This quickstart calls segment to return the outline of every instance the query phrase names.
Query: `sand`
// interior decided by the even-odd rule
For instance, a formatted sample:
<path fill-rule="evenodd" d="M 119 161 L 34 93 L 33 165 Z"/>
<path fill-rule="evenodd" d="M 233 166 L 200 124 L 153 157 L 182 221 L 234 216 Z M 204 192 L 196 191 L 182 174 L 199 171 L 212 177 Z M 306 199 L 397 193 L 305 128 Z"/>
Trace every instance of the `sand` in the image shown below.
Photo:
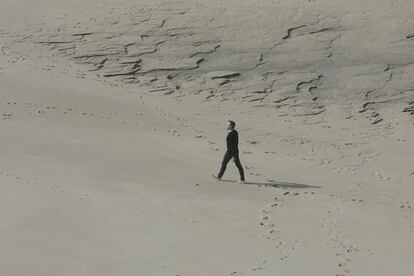
<path fill-rule="evenodd" d="M 414 270 L 414 186 L 414 18 L 414 2 L 406 0 L 354 1 L 327 0 L 197 1 L 97 1 L 7 0 L 0 4 L 0 275 L 15 275 L 334 275 L 412 275 Z M 246 184 L 240 184 L 237 168 L 230 162 L 221 183 L 210 176 L 218 171 L 226 148 L 227 120 L 234 120 L 239 134 L 240 159 L 246 173 Z"/>

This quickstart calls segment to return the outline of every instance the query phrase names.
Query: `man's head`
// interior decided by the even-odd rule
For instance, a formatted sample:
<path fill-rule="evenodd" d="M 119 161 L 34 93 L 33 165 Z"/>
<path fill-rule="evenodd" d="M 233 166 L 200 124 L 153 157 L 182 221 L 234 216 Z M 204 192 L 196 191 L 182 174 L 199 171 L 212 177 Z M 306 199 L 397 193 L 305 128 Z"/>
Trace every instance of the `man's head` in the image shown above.
<path fill-rule="evenodd" d="M 228 120 L 227 122 L 228 126 L 227 129 L 230 130 L 234 129 L 235 127 L 235 122 L 231 120 Z"/>

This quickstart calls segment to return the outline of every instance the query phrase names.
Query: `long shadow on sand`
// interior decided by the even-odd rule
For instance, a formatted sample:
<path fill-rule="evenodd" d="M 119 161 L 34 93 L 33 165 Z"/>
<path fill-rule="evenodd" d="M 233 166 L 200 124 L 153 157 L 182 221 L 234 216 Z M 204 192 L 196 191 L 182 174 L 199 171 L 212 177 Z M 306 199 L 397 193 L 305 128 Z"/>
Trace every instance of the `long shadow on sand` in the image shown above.
<path fill-rule="evenodd" d="M 245 184 L 240 184 L 243 185 L 252 185 L 268 187 L 283 188 L 296 188 L 300 189 L 313 188 L 321 188 L 321 186 L 315 186 L 304 184 L 299 183 L 283 182 L 278 181 L 272 182 L 264 182 L 266 183 L 258 182 L 247 182 L 246 180 Z M 223 180 L 223 179 L 220 181 L 225 182 L 236 182 L 238 181 L 230 180 Z"/>

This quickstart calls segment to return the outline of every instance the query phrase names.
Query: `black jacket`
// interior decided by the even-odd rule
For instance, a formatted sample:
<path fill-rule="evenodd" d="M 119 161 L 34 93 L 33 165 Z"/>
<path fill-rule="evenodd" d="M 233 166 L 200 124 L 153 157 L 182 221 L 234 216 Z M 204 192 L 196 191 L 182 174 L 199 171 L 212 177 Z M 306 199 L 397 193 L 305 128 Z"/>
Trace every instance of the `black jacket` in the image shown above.
<path fill-rule="evenodd" d="M 238 132 L 234 129 L 228 133 L 226 140 L 227 144 L 227 151 L 228 151 L 233 154 L 239 153 L 238 152 Z"/>

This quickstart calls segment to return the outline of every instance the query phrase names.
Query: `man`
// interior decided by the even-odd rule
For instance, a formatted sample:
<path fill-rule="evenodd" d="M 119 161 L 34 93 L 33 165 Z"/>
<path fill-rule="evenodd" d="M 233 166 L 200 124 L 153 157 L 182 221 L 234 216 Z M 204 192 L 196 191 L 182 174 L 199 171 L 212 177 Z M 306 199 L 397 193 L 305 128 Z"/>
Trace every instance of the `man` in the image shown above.
<path fill-rule="evenodd" d="M 235 129 L 235 122 L 231 120 L 227 121 L 227 125 L 228 123 L 227 130 L 229 130 L 226 140 L 227 144 L 227 150 L 224 155 L 222 162 L 220 171 L 217 176 L 213 175 L 213 177 L 220 181 L 226 169 L 227 163 L 233 158 L 235 164 L 239 171 L 240 177 L 240 181 L 238 182 L 243 184 L 245 183 L 244 172 L 243 168 L 240 162 L 239 156 L 238 143 L 238 133 Z"/>

